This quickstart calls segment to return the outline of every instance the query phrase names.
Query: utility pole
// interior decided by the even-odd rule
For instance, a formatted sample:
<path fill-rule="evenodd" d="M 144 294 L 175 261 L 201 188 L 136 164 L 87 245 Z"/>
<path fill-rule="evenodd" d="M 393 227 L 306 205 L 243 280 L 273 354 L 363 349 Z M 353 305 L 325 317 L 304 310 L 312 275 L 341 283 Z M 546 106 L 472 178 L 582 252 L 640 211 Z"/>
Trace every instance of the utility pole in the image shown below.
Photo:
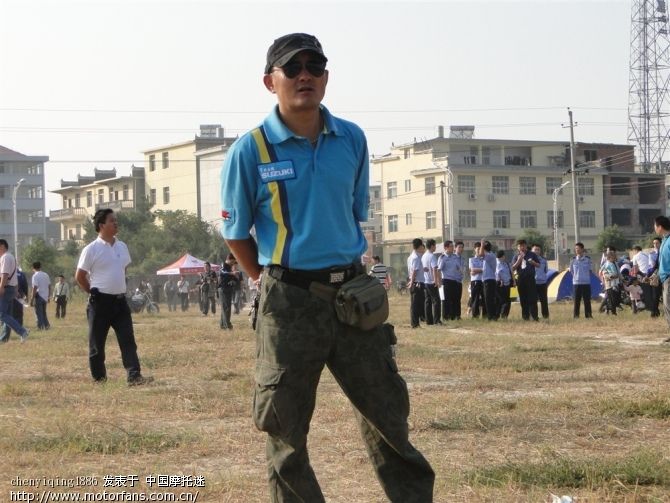
<path fill-rule="evenodd" d="M 552 196 L 553 202 L 553 210 L 554 232 L 554 240 L 555 256 L 557 264 L 557 269 L 560 270 L 559 263 L 559 233 L 558 216 L 557 199 L 558 195 L 563 188 L 567 186 L 571 182 L 567 181 L 560 186 L 554 189 Z"/>
<path fill-rule="evenodd" d="M 446 242 L 445 231 L 446 224 L 445 217 L 445 183 L 442 179 L 440 182 L 441 200 L 441 219 L 442 231 L 441 233 L 442 243 Z"/>
<path fill-rule="evenodd" d="M 574 133 L 573 115 L 572 111 L 568 108 L 570 126 L 570 169 L 573 194 L 573 212 L 574 224 L 575 242 L 580 242 L 579 222 L 578 205 L 577 196 L 578 198 L 578 186 L 576 180 L 575 167 L 576 169 L 575 156 Z"/>

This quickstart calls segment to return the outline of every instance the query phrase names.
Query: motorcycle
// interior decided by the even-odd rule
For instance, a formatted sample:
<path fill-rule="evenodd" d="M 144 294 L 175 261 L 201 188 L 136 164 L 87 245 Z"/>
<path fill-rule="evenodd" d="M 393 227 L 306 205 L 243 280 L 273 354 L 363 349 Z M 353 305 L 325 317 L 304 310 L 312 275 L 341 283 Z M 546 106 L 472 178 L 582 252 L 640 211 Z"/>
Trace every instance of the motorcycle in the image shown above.
<path fill-rule="evenodd" d="M 152 301 L 148 294 L 137 289 L 134 294 L 127 295 L 128 304 L 130 308 L 132 313 L 140 313 L 145 309 L 150 314 L 155 314 L 159 312 L 159 308 L 158 304 Z"/>

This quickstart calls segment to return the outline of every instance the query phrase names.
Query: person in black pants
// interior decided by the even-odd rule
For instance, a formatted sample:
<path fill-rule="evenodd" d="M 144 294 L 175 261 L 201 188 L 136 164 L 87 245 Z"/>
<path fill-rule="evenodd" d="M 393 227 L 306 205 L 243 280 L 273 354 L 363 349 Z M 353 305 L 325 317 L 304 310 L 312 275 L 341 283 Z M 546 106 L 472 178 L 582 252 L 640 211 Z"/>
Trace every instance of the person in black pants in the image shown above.
<path fill-rule="evenodd" d="M 219 273 L 218 288 L 219 286 L 219 296 L 221 300 L 221 311 L 220 328 L 225 329 L 232 330 L 231 315 L 233 299 L 239 281 L 239 277 L 232 268 L 237 262 L 233 254 L 229 253 Z"/>
<path fill-rule="evenodd" d="M 523 320 L 528 321 L 531 319 L 539 322 L 537 302 L 537 291 L 535 279 L 535 268 L 540 265 L 538 258 L 533 252 L 528 250 L 527 244 L 525 240 L 521 239 L 517 241 L 517 248 L 518 252 L 513 259 L 512 264 L 512 268 L 517 274 L 517 284 L 519 300 L 521 305 Z"/>
<path fill-rule="evenodd" d="M 131 261 L 127 246 L 115 237 L 118 232 L 118 223 L 112 209 L 98 209 L 93 218 L 98 238 L 83 249 L 77 266 L 76 279 L 80 287 L 90 295 L 87 309 L 89 348 L 89 364 L 92 377 L 97 382 L 104 382 L 107 378 L 105 363 L 105 345 L 110 326 L 114 329 L 121 352 L 122 361 L 127 373 L 127 381 L 130 386 L 145 384 L 152 381 L 153 377 L 144 377 L 141 372 L 135 339 L 130 308 L 125 297 L 126 289 L 125 270 Z"/>
<path fill-rule="evenodd" d="M 425 251 L 425 246 L 421 238 L 415 238 L 412 243 L 413 251 L 408 258 L 407 262 L 408 268 L 408 286 L 411 295 L 410 318 L 412 328 L 418 328 L 420 324 L 420 318 L 423 316 L 425 300 L 424 295 L 424 272 L 421 258 Z"/>
<path fill-rule="evenodd" d="M 548 294 L 548 285 L 547 281 L 548 277 L 548 263 L 546 258 L 542 254 L 542 247 L 538 244 L 534 244 L 531 248 L 531 250 L 538 258 L 540 265 L 536 268 L 535 273 L 536 287 L 538 300 L 540 304 L 542 319 L 549 319 Z"/>
<path fill-rule="evenodd" d="M 497 287 L 495 274 L 497 263 L 495 254 L 491 252 L 492 246 L 489 241 L 481 240 L 480 255 L 483 260 L 482 275 L 484 300 L 486 308 L 486 316 L 489 321 L 494 321 L 498 319 L 497 292 Z"/>

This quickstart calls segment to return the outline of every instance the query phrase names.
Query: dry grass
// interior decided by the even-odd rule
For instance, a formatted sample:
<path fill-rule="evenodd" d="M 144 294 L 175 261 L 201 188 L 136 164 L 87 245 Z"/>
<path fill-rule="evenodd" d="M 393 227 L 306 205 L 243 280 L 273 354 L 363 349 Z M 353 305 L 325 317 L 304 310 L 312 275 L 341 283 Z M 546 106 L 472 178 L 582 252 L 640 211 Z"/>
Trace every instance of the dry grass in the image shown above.
<path fill-rule="evenodd" d="M 411 391 L 411 438 L 431 462 L 437 473 L 435 502 L 550 501 L 550 493 L 571 495 L 581 502 L 657 502 L 670 500 L 670 349 L 660 344 L 668 331 L 664 321 L 628 312 L 616 318 L 596 314 L 595 320 L 572 320 L 567 305 L 554 305 L 550 322 L 521 323 L 517 305 L 513 307 L 511 320 L 493 323 L 467 319 L 444 327 L 408 328 L 408 298 L 393 296 L 391 318 L 399 338 L 398 363 Z M 66 321 L 52 320 L 52 331 L 33 334 L 24 346 L 15 337 L 0 349 L 0 446 L 5 474 L 0 478 L 0 501 L 9 501 L 12 477 L 26 478 L 166 474 L 204 475 L 207 481 L 198 501 L 217 502 L 266 502 L 264 436 L 255 430 L 250 419 L 254 339 L 245 315 L 234 318 L 235 332 L 220 331 L 215 319 L 192 312 L 135 316 L 136 332 L 144 371 L 157 379 L 148 387 L 127 388 L 113 334 L 108 341 L 108 384 L 92 385 L 87 366 L 86 333 L 82 302 L 71 304 Z M 312 462 L 328 502 L 377 502 L 386 501 L 369 465 L 347 401 L 326 370 L 320 389 L 309 441 Z"/>

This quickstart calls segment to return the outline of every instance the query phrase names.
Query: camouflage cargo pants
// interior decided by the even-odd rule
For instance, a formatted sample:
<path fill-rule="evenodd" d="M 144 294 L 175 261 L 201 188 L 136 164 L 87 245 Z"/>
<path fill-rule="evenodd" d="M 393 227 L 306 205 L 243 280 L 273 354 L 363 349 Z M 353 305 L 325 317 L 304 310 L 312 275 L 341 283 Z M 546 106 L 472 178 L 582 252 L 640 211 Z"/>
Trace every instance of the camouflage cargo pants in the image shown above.
<path fill-rule="evenodd" d="M 315 405 L 316 392 L 322 370 L 327 366 L 351 402 L 377 476 L 390 501 L 400 503 L 432 503 L 434 473 L 428 462 L 409 442 L 407 419 L 409 412 L 409 400 L 407 388 L 392 357 L 388 334 L 381 328 L 365 332 L 342 324 L 337 320 L 331 303 L 315 296 L 307 290 L 279 281 L 264 273 L 257 331 L 257 357 L 255 373 L 254 420 L 259 429 L 268 433 L 267 446 L 268 472 L 272 502 L 296 502 L 316 503 L 325 501 L 309 461 L 306 445 L 309 426 Z"/>

